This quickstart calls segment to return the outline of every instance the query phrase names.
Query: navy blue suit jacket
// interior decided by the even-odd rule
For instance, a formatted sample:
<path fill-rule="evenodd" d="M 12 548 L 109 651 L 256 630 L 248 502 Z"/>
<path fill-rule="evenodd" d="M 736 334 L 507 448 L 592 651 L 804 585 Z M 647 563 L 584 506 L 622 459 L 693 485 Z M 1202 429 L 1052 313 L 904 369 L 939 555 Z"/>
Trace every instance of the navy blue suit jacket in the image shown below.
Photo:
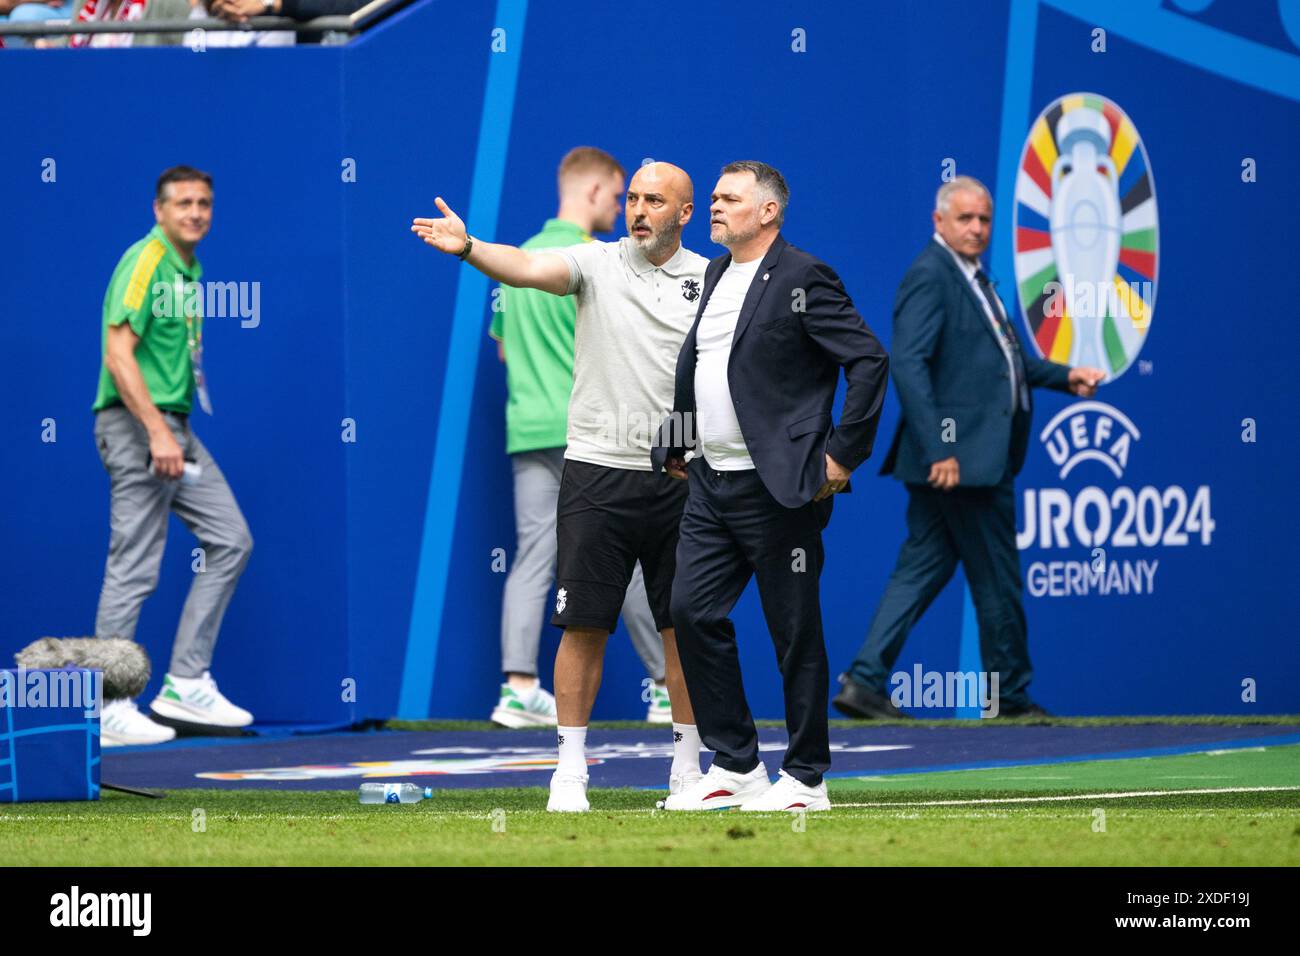
<path fill-rule="evenodd" d="M 730 392 L 746 446 L 765 487 L 782 506 L 796 509 L 811 500 L 826 481 L 825 454 L 849 470 L 856 469 L 871 453 L 887 386 L 889 357 L 856 310 L 836 273 L 826 264 L 788 243 L 779 234 L 762 260 L 743 303 L 735 329 L 727 371 Z M 718 282 L 732 260 L 728 253 L 709 263 L 695 322 L 684 342 L 677 361 L 673 412 L 661 427 L 651 454 L 656 472 L 663 468 L 666 459 L 696 448 L 694 391 L 699 321 Z M 841 366 L 848 384 L 839 427 L 832 426 L 831 412 Z"/>
<path fill-rule="evenodd" d="M 1012 414 L 1008 364 L 980 298 L 946 248 L 933 238 L 905 273 L 895 300 L 891 369 L 902 407 L 900 421 L 880 472 L 909 483 L 926 484 L 933 462 L 957 456 L 960 486 L 991 486 L 999 483 L 1009 468 L 1014 476 L 1021 470 L 1027 450 L 1032 410 Z M 1032 347 L 1019 338 L 1029 386 L 1068 391 L 1068 367 L 1038 358 Z M 951 419 L 954 442 L 943 441 L 945 419 Z"/>

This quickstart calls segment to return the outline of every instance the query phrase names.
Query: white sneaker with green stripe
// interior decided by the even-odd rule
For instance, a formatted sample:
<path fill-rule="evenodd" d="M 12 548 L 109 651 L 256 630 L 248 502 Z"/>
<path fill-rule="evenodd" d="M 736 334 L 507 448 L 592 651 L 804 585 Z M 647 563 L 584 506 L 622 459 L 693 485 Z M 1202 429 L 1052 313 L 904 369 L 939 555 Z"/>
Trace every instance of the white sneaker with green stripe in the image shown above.
<path fill-rule="evenodd" d="M 501 686 L 499 701 L 491 716 L 492 722 L 508 728 L 555 727 L 557 723 L 555 698 L 538 684 L 529 691 L 517 691 L 504 682 Z"/>
<path fill-rule="evenodd" d="M 209 672 L 205 671 L 200 678 L 182 678 L 169 674 L 165 676 L 162 688 L 150 705 L 151 712 L 165 718 L 196 724 L 224 727 L 243 727 L 253 723 L 253 714 L 235 705 L 222 695 Z"/>
<path fill-rule="evenodd" d="M 672 714 L 671 703 L 666 685 L 662 685 L 652 683 L 650 688 L 651 694 L 646 719 L 651 724 L 672 724 Z"/>
<path fill-rule="evenodd" d="M 129 699 L 119 699 L 105 702 L 102 708 L 100 721 L 101 733 L 101 747 L 154 744 L 170 741 L 177 736 L 173 728 L 156 723 L 140 712 L 135 702 Z"/>

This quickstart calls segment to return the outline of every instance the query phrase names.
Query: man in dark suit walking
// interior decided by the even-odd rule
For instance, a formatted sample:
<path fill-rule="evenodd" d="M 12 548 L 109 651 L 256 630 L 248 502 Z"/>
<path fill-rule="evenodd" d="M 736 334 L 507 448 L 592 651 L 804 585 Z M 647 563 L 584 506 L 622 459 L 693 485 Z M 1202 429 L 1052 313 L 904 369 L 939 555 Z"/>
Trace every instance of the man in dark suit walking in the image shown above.
<path fill-rule="evenodd" d="M 1041 359 L 1022 348 L 1005 308 L 978 260 L 989 244 L 992 207 L 990 193 L 977 179 L 961 176 L 941 186 L 936 199 L 934 236 L 903 277 L 895 302 L 892 371 L 903 410 L 881 472 L 905 482 L 909 496 L 906 539 L 861 651 L 841 681 L 842 689 L 832 702 L 840 712 L 855 718 L 902 717 L 885 692 L 887 678 L 913 625 L 953 575 L 959 560 L 963 563 L 976 611 L 984 670 L 997 673 L 1001 716 L 1046 715 L 1027 695 L 1031 676 L 1015 529 L 1014 478 L 1025 460 L 1032 416 L 1031 387 L 1047 387 L 1090 398 L 1106 373 L 1092 368 L 1067 366 Z"/>
<path fill-rule="evenodd" d="M 829 810 L 823 774 L 830 767 L 827 710 L 829 676 L 821 622 L 819 578 L 823 562 L 821 533 L 830 518 L 833 494 L 848 489 L 849 474 L 871 453 L 887 383 L 888 357 L 828 265 L 787 243 L 779 233 L 789 193 L 781 173 L 764 163 L 745 161 L 725 165 L 711 200 L 711 238 L 730 251 L 709 263 L 696 319 L 677 359 L 674 407 L 651 452 L 656 468 L 689 481 L 689 494 L 681 522 L 670 610 L 686 682 L 703 743 L 717 755 L 701 782 L 666 799 L 666 809 Z M 777 783 L 772 784 L 759 758 L 757 733 L 743 691 L 734 626 L 727 616 L 754 575 L 783 679 L 789 745 Z M 848 385 L 839 427 L 832 427 L 831 410 L 841 367 Z"/>

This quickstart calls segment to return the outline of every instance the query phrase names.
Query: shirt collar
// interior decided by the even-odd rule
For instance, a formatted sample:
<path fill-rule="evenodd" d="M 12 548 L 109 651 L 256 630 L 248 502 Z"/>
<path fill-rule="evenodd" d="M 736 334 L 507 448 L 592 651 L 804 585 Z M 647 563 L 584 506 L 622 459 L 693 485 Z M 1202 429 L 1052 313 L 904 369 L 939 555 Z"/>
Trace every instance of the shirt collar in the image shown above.
<path fill-rule="evenodd" d="M 626 236 L 620 239 L 634 274 L 640 276 L 658 268 L 668 275 L 676 277 L 683 274 L 686 270 L 685 264 L 686 254 L 684 246 L 679 245 L 673 256 L 662 265 L 657 267 L 647 259 L 633 239 Z"/>
<path fill-rule="evenodd" d="M 977 271 L 982 268 L 978 260 L 971 260 L 959 254 L 946 243 L 940 234 L 936 231 L 933 235 L 933 239 L 937 242 L 951 255 L 958 266 L 969 281 L 974 279 Z"/>
<path fill-rule="evenodd" d="M 167 257 L 174 267 L 192 281 L 197 281 L 202 273 L 202 267 L 196 255 L 192 264 L 187 264 L 173 246 L 160 226 L 156 224 L 150 231 L 150 236 L 162 242 Z"/>
<path fill-rule="evenodd" d="M 762 264 L 767 255 L 742 263 L 738 262 L 733 258 L 728 264 L 728 269 L 734 268 L 738 270 L 745 270 L 756 271 Z"/>

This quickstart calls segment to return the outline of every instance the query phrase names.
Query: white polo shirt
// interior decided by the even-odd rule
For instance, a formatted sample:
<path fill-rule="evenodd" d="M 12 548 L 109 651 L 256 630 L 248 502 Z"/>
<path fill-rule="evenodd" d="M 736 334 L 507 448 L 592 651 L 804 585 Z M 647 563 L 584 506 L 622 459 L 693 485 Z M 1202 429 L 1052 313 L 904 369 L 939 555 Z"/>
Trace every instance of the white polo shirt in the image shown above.
<path fill-rule="evenodd" d="M 681 247 L 661 266 L 652 265 L 628 236 L 614 242 L 595 241 L 551 251 L 565 259 L 571 272 L 568 293 L 576 297 L 574 380 L 569 406 L 565 458 L 613 468 L 651 471 L 650 447 L 660 424 L 672 409 L 677 356 L 694 321 L 708 260 Z"/>
<path fill-rule="evenodd" d="M 697 360 L 695 376 L 695 392 L 698 435 L 703 455 L 710 467 L 718 471 L 740 471 L 754 468 L 736 414 L 730 390 L 727 370 L 736 326 L 744 300 L 762 261 L 761 257 L 745 263 L 732 262 L 720 278 L 709 298 L 696 333 Z"/>

